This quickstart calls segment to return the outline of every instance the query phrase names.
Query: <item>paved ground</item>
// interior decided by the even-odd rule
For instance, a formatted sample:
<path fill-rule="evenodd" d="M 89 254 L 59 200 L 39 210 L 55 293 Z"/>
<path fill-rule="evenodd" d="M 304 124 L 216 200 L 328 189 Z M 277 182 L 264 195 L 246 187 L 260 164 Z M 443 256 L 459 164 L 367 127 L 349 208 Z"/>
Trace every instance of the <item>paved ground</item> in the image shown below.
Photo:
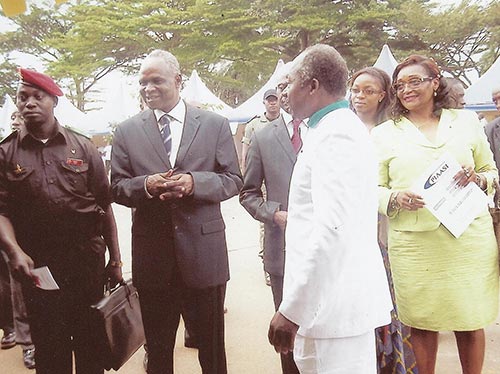
<path fill-rule="evenodd" d="M 222 205 L 226 222 L 231 271 L 231 280 L 228 285 L 226 304 L 228 311 L 226 315 L 226 343 L 229 374 L 280 374 L 279 358 L 267 341 L 267 328 L 273 313 L 273 308 L 270 288 L 265 285 L 260 261 L 257 256 L 258 248 L 258 225 L 241 207 L 235 197 Z M 440 346 L 438 356 L 437 374 L 456 374 L 461 373 L 453 333 L 442 333 L 440 337 Z M 498 374 L 500 370 L 500 318 L 486 330 L 487 342 L 487 350 L 483 374 Z M 197 360 L 197 350 L 183 348 L 181 336 L 184 329 L 180 326 L 178 335 L 175 364 L 177 374 L 201 374 Z M 116 205 L 115 210 L 119 227 L 120 241 L 125 264 L 124 271 L 130 272 L 130 215 L 127 209 Z M 21 348 L 17 347 L 0 352 L 0 374 L 21 374 L 31 372 L 22 366 Z M 141 348 L 119 372 L 121 374 L 139 374 L 144 372 L 142 366 L 143 351 Z"/>

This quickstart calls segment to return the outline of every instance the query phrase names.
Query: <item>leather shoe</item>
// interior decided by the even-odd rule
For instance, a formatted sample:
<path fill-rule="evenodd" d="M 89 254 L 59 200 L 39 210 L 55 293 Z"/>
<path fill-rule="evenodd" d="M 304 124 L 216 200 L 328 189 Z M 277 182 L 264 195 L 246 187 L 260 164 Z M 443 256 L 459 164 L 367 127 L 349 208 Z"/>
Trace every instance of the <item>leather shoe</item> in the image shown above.
<path fill-rule="evenodd" d="M 146 351 L 143 358 L 143 367 L 146 372 L 147 372 L 148 362 L 148 352 Z"/>
<path fill-rule="evenodd" d="M 147 344 L 144 344 L 144 348 L 145 352 L 143 359 L 143 367 L 146 372 L 147 372 L 148 361 L 149 359 L 148 355 L 148 351 Z"/>
<path fill-rule="evenodd" d="M 14 347 L 16 344 L 16 333 L 13 331 L 9 332 L 4 332 L 4 336 L 2 338 L 0 342 L 0 345 L 1 349 L 8 349 Z"/>
<path fill-rule="evenodd" d="M 268 286 L 271 286 L 270 274 L 268 272 L 264 271 L 265 284 Z"/>
<path fill-rule="evenodd" d="M 23 362 L 25 367 L 29 369 L 34 369 L 36 365 L 35 364 L 35 349 L 33 348 L 34 349 L 29 349 L 23 350 Z"/>

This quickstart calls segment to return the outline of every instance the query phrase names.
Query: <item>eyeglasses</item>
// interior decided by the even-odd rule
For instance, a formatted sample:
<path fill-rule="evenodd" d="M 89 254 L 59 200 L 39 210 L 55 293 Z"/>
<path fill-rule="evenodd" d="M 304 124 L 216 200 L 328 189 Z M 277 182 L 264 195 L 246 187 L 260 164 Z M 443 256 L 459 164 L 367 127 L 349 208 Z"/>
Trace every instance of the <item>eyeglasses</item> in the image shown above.
<path fill-rule="evenodd" d="M 393 85 L 393 89 L 397 92 L 399 93 L 404 91 L 405 87 L 407 86 L 411 89 L 415 89 L 419 88 L 422 84 L 423 83 L 427 81 L 431 81 L 435 78 L 433 77 L 421 77 L 417 78 L 412 78 L 409 80 L 405 82 L 406 81 L 401 81 Z"/>
<path fill-rule="evenodd" d="M 353 96 L 358 95 L 361 93 L 362 93 L 366 96 L 370 96 L 381 93 L 382 91 L 371 89 L 370 88 L 362 89 L 352 88 L 350 91 Z"/>

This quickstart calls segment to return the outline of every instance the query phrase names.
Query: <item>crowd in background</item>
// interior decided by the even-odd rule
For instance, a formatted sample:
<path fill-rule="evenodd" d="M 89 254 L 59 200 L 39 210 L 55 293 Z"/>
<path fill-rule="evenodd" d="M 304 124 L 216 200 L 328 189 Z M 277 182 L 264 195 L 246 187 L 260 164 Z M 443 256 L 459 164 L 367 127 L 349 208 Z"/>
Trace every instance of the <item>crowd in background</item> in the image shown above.
<path fill-rule="evenodd" d="M 265 113 L 246 125 L 241 166 L 226 119 L 183 102 L 179 97 L 181 75 L 177 59 L 166 51 L 153 51 L 142 63 L 139 75 L 142 97 L 148 108 L 119 126 L 113 139 L 112 157 L 101 158 L 82 137 L 61 127 L 52 113 L 60 93 L 48 76 L 24 72 L 17 94 L 18 112 L 12 114 L 12 126 L 16 131 L 2 142 L 0 157 L 0 239 L 5 257 L 0 256 L 2 350 L 22 344 L 24 365 L 41 373 L 71 373 L 73 349 L 77 367 L 84 374 L 103 373 L 98 361 L 90 363 L 94 351 L 81 324 L 87 315 L 81 310 L 97 300 L 105 275 L 117 283 L 122 273 L 111 201 L 133 208 L 133 280 L 140 294 L 148 350 L 147 373 L 173 373 L 174 335 L 189 298 L 194 315 L 191 324 L 203 374 L 227 373 L 224 339 L 224 298 L 229 269 L 220 202 L 239 194 L 241 205 L 261 223 L 262 256 L 276 311 L 270 326 L 269 341 L 281 355 L 282 373 L 434 374 L 440 331 L 454 331 L 463 373 L 481 374 L 486 344 L 484 328 L 497 318 L 499 293 L 498 246 L 490 210 L 487 205 L 457 239 L 427 208 L 425 199 L 412 189 L 417 179 L 438 159 L 447 153 L 461 165 L 454 179 L 458 189 L 474 183 L 491 201 L 492 213 L 496 209 L 494 197 L 500 163 L 500 119 L 485 126 L 474 112 L 464 109 L 464 86 L 457 80 L 445 78 L 432 58 L 411 54 L 397 66 L 392 76 L 375 67 L 363 68 L 348 79 L 346 63 L 334 48 L 319 45 L 306 49 L 280 78 L 277 88 L 264 92 Z M 34 289 L 29 281 L 32 268 L 49 264 L 61 288 L 60 294 Z M 500 111 L 500 85 L 492 93 L 494 102 Z M 112 255 L 105 268 L 103 259 L 106 245 Z M 56 160 L 63 169 L 51 169 Z M 28 315 L 33 322 L 31 339 Z M 56 218 L 47 225 L 49 214 Z"/>

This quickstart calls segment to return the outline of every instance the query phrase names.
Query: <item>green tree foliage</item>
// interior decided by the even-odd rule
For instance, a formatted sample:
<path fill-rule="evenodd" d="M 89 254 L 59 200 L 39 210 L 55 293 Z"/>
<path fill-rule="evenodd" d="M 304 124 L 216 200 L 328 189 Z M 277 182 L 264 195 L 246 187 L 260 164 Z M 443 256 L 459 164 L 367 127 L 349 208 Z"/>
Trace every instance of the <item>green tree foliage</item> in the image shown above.
<path fill-rule="evenodd" d="M 15 64 L 10 61 L 7 59 L 0 64 L 0 106 L 4 106 L 5 96 L 8 95 L 13 99 L 14 99 L 18 81 L 17 68 Z"/>
<path fill-rule="evenodd" d="M 489 39 L 487 42 L 487 49 L 481 59 L 480 64 L 482 72 L 486 71 L 500 56 L 500 2 L 496 1 L 492 1 L 489 6 L 485 10 L 485 23 L 489 33 Z"/>
<path fill-rule="evenodd" d="M 392 45 L 398 57 L 403 58 L 412 53 L 417 53 L 433 57 L 444 71 L 459 79 L 467 86 L 471 84 L 470 80 L 467 74 L 473 71 L 480 75 L 494 62 L 493 56 L 498 56 L 499 52 L 498 44 L 492 49 L 495 27 L 498 31 L 499 6 L 492 3 L 487 6 L 483 6 L 474 1 L 465 0 L 456 7 L 451 7 L 440 12 L 436 12 L 432 2 L 410 1 L 403 2 L 400 9 L 400 15 L 394 24 L 394 41 Z M 493 15 L 496 11 L 496 21 Z"/>
<path fill-rule="evenodd" d="M 389 44 L 398 60 L 412 53 L 420 53 L 434 57 L 444 70 L 468 83 L 465 71 L 473 69 L 483 73 L 499 55 L 499 3 L 492 0 L 487 6 L 480 6 L 475 1 L 465 0 L 457 7 L 441 10 L 430 0 L 172 0 L 168 1 L 148 0 L 72 0 L 55 10 L 32 6 L 31 13 L 12 18 L 19 30 L 0 33 L 0 52 L 6 53 L 16 50 L 34 54 L 44 60 L 50 74 L 70 90 L 74 102 L 81 109 L 85 109 L 96 83 L 110 72 L 117 69 L 136 74 L 139 60 L 154 48 L 167 49 L 176 55 L 186 76 L 195 68 L 209 87 L 225 101 L 234 105 L 248 98 L 268 79 L 280 58 L 286 62 L 291 60 L 308 46 L 317 43 L 326 43 L 336 47 L 345 58 L 352 71 L 374 63 L 383 44 Z M 2 88 L 10 79 L 7 75 L 2 81 Z"/>
<path fill-rule="evenodd" d="M 174 52 L 190 69 L 196 68 L 209 87 L 215 91 L 222 99 L 234 105 L 253 94 L 265 81 L 272 73 L 280 56 L 278 52 L 266 47 L 261 44 L 262 34 L 262 21 L 251 10 L 249 2 L 244 0 L 224 0 L 220 1 L 197 1 L 192 8 L 192 13 L 194 21 L 191 26 L 192 32 Z"/>
<path fill-rule="evenodd" d="M 17 30 L 5 32 L 0 35 L 0 52 L 6 54 L 12 51 L 18 51 L 28 53 L 36 56 L 49 67 L 69 51 L 62 48 L 57 48 L 57 40 L 64 36 L 71 28 L 72 24 L 59 12 L 41 8 L 33 5 L 29 14 L 25 14 L 12 18 L 13 23 L 17 26 Z M 55 75 L 54 78 L 61 78 Z M 69 77 L 65 73 L 64 77 Z"/>

